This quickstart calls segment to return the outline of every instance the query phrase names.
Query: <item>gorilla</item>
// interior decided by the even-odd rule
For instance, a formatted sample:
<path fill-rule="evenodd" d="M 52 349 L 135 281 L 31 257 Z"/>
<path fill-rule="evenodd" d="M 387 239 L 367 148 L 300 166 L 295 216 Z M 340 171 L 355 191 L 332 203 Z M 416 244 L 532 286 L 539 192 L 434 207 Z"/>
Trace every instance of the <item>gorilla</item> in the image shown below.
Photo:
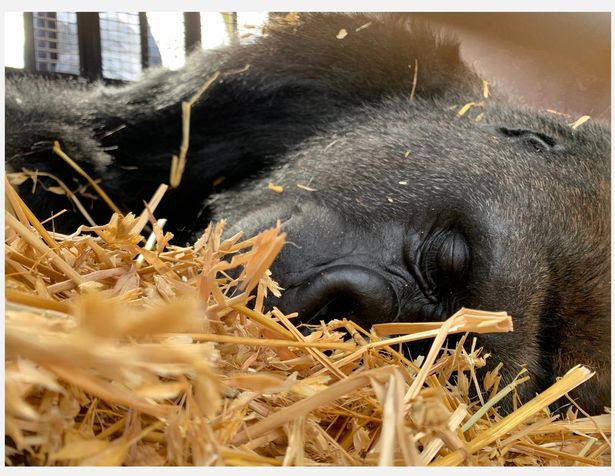
<path fill-rule="evenodd" d="M 210 78 L 214 80 L 192 107 L 189 150 L 181 184 L 166 196 L 156 215 L 167 218 L 179 241 L 194 240 L 210 220 L 229 219 L 232 234 L 240 229 L 251 235 L 281 220 L 289 240 L 271 271 L 285 291 L 274 304 L 287 311 L 299 311 L 302 323 L 349 316 L 363 326 L 389 321 L 443 321 L 461 306 L 511 313 L 515 332 L 477 337 L 494 363 L 505 362 L 509 380 L 523 365 L 533 377 L 519 392 L 527 401 L 577 363 L 591 367 L 598 374 L 574 395 L 587 411 L 599 414 L 610 401 L 610 127 L 592 120 L 575 129 L 561 116 L 516 105 L 498 91 L 485 98 L 482 79 L 460 59 L 458 42 L 419 22 L 393 15 L 301 14 L 288 16 L 268 26 L 267 34 L 250 44 L 193 53 L 181 71 L 154 69 L 135 83 L 118 86 L 91 85 L 26 78 L 7 78 L 6 103 L 6 163 L 8 169 L 47 171 L 73 188 L 73 171 L 50 152 L 55 140 L 95 178 L 123 211 L 140 211 L 160 183 L 168 182 L 171 156 L 178 153 L 182 130 L 181 102 L 193 96 Z M 71 206 L 64 197 L 25 185 L 20 192 L 36 213 L 45 216 Z M 71 231 L 84 219 L 71 211 L 53 220 L 56 230 Z M 105 222 L 111 213 L 101 200 L 93 200 L 91 214 L 97 222 Z"/>

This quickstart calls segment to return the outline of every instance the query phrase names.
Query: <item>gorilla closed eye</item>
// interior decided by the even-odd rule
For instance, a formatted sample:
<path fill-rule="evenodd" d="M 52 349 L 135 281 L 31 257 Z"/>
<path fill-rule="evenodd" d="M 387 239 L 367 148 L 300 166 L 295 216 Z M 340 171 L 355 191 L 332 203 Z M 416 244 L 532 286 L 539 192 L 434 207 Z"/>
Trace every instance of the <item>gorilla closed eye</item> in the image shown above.
<path fill-rule="evenodd" d="M 555 139 L 543 133 L 525 129 L 511 129 L 504 127 L 498 127 L 497 130 L 506 137 L 517 138 L 524 141 L 533 147 L 538 151 L 545 151 L 554 149 L 558 145 Z"/>
<path fill-rule="evenodd" d="M 458 230 L 443 230 L 438 232 L 426 241 L 424 250 L 421 254 L 421 268 L 432 288 L 441 292 L 459 289 L 463 287 L 463 283 L 469 269 L 470 259 L 470 251 L 469 246 L 465 238 Z"/>

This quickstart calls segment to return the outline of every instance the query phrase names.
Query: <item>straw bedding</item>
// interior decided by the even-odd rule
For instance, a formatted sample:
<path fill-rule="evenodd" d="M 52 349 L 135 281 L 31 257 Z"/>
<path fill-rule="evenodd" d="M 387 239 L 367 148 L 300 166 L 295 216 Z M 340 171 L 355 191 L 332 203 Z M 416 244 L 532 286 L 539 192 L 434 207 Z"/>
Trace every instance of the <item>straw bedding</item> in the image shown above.
<path fill-rule="evenodd" d="M 523 371 L 506 387 L 500 382 L 501 365 L 480 351 L 470 332 L 508 332 L 513 324 L 507 313 L 462 309 L 443 323 L 383 324 L 366 330 L 345 319 L 312 326 L 307 334 L 298 329 L 296 315 L 264 308 L 265 295 L 281 291 L 267 270 L 285 243 L 279 225 L 254 237 L 221 238 L 224 223 L 212 224 L 192 247 L 176 247 L 153 214 L 166 188 L 162 187 L 140 216 L 115 214 L 107 225 L 82 227 L 70 236 L 52 233 L 50 223 L 41 224 L 6 181 L 7 205 L 5 236 L 6 299 L 5 308 L 5 427 L 6 433 L 5 464 L 10 465 L 492 465 L 610 465 L 610 414 L 589 417 L 573 404 L 565 416 L 551 414 L 547 406 L 593 376 L 586 367 L 574 367 L 555 384 L 529 402 L 520 402 L 514 390 L 529 378 Z M 402 343 L 433 338 L 428 354 L 411 362 L 401 351 Z M 512 398 L 515 410 L 505 417 L 498 409 L 503 398 Z M 461 333 L 461 342 L 448 349 L 447 336 Z M 494 369 L 480 378 L 475 370 L 488 364 Z"/>

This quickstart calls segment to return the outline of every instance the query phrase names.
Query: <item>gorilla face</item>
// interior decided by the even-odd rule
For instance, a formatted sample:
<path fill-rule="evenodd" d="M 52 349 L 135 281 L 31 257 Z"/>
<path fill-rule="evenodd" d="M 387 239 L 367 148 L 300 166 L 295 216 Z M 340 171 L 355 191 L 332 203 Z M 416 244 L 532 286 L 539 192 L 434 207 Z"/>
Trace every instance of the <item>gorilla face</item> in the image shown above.
<path fill-rule="evenodd" d="M 596 256 L 608 251 L 603 240 L 608 236 L 609 157 L 609 129 L 595 125 L 574 131 L 553 117 L 502 108 L 501 103 L 485 111 L 486 119 L 505 126 L 481 125 L 468 118 L 457 118 L 445 107 L 436 115 L 431 104 L 417 103 L 386 104 L 381 108 L 363 108 L 360 120 L 343 120 L 332 126 L 331 134 L 301 144 L 289 163 L 254 184 L 212 198 L 219 218 L 234 213 L 224 204 L 239 205 L 246 213 L 230 232 L 240 229 L 253 233 L 281 218 L 291 241 L 276 264 L 277 276 L 286 287 L 294 287 L 330 266 L 361 266 L 378 270 L 396 289 L 397 302 L 386 306 L 395 313 L 380 318 L 367 312 L 366 322 L 423 317 L 432 319 L 446 316 L 458 306 L 461 298 L 467 306 L 472 289 L 497 280 L 496 289 L 527 294 L 527 290 L 505 282 L 528 282 L 545 277 L 553 267 L 568 267 L 566 260 L 574 260 L 574 265 L 598 275 L 608 273 L 608 262 Z M 529 304 L 499 291 L 495 307 L 510 309 Z M 268 181 L 285 187 L 281 195 L 266 190 Z M 350 279 L 342 268 L 343 281 Z"/>
<path fill-rule="evenodd" d="M 227 203 L 247 211 L 230 233 L 241 229 L 252 233 L 272 224 L 280 216 L 289 241 L 271 271 L 285 290 L 281 299 L 270 301 L 287 312 L 298 311 L 302 323 L 350 317 L 365 328 L 376 322 L 444 320 L 461 306 L 490 310 L 506 310 L 513 316 L 514 334 L 479 336 L 479 342 L 500 361 L 526 366 L 535 376 L 529 395 L 579 360 L 595 363 L 608 360 L 609 348 L 585 348 L 579 336 L 609 333 L 609 153 L 609 128 L 594 124 L 574 130 L 554 115 L 519 109 L 494 101 L 482 110 L 484 121 L 475 122 L 476 114 L 457 118 L 454 97 L 435 102 L 389 100 L 380 107 L 362 107 L 332 125 L 327 133 L 298 145 L 289 162 L 252 185 L 217 196 L 211 201 L 219 218 L 232 215 Z M 266 189 L 269 181 L 284 187 L 283 194 Z"/>
<path fill-rule="evenodd" d="M 511 313 L 515 329 L 513 333 L 478 336 L 495 365 L 503 361 L 510 380 L 523 365 L 532 373 L 532 384 L 521 389 L 525 400 L 579 363 L 597 370 L 597 376 L 577 394 L 587 411 L 601 412 L 610 399 L 610 128 L 591 120 L 574 130 L 561 116 L 513 106 L 498 93 L 484 99 L 481 80 L 460 59 L 457 45 L 402 17 L 387 15 L 301 14 L 301 20 L 271 27 L 268 34 L 253 44 L 194 54 L 181 71 L 153 71 L 141 81 L 122 87 L 74 87 L 24 79 L 7 81 L 7 161 L 11 168 L 45 169 L 71 185 L 74 177 L 48 151 L 54 139 L 91 174 L 102 178 L 107 193 L 125 210 L 139 210 L 161 182 L 167 182 L 171 155 L 177 153 L 182 121 L 179 103 L 190 97 L 215 73 L 219 78 L 192 107 L 189 157 L 180 187 L 168 194 L 156 214 L 170 219 L 171 230 L 197 237 L 211 219 L 229 219 L 229 235 L 241 230 L 250 236 L 282 219 L 288 242 L 271 270 L 286 292 L 272 303 L 289 312 L 299 311 L 302 323 L 350 317 L 366 328 L 378 322 L 443 320 L 462 306 Z M 66 197 L 51 196 L 39 187 L 35 195 L 22 191 L 25 199 L 41 218 L 66 207 Z M 56 229 L 72 232 L 83 219 L 68 212 L 55 221 Z M 98 223 L 109 219 L 105 204 L 94 203 L 90 213 Z M 210 194 L 222 176 L 226 192 Z M 284 187 L 280 194 L 268 188 L 269 182 Z M 463 106 L 471 102 L 477 106 L 460 115 Z M 349 34 L 338 39 L 341 28 Z"/>

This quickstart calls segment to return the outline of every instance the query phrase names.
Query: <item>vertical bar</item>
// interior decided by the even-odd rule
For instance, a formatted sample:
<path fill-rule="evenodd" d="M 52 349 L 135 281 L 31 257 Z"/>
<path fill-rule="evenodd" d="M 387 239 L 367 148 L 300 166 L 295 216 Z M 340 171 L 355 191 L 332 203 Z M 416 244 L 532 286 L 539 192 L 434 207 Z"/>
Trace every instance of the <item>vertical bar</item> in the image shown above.
<path fill-rule="evenodd" d="M 25 36 L 24 49 L 24 69 L 29 72 L 36 72 L 35 46 L 33 16 L 33 12 L 23 12 L 24 24 L 24 32 Z"/>
<path fill-rule="evenodd" d="M 200 12 L 184 12 L 185 38 L 185 49 L 186 53 L 190 53 L 196 48 L 198 48 L 201 42 L 201 27 Z"/>
<path fill-rule="evenodd" d="M 238 17 L 237 12 L 232 12 L 231 15 L 231 26 L 233 35 L 232 40 L 233 44 L 239 44 L 238 20 Z"/>
<path fill-rule="evenodd" d="M 80 74 L 91 81 L 97 80 L 102 78 L 102 58 L 99 16 L 97 12 L 77 12 L 77 21 L 80 64 Z"/>
<path fill-rule="evenodd" d="M 149 55 L 149 44 L 148 29 L 147 16 L 146 12 L 139 12 L 140 35 L 141 47 L 141 56 L 142 70 L 148 69 L 150 60 Z"/>
<path fill-rule="evenodd" d="M 235 45 L 239 43 L 237 23 L 237 12 L 220 12 L 223 17 L 226 29 L 231 44 Z"/>

